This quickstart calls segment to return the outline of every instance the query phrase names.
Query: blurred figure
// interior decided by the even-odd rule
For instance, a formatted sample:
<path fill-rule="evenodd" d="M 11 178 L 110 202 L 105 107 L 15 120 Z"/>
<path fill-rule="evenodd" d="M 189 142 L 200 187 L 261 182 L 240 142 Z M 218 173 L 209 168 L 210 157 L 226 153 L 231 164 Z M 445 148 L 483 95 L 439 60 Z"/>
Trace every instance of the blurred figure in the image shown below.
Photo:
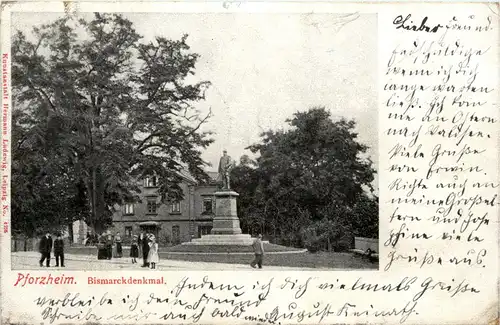
<path fill-rule="evenodd" d="M 142 256 L 143 252 L 142 254 L 142 241 L 144 237 L 144 233 L 141 231 L 139 234 L 137 242 L 138 246 L 139 256 Z"/>
<path fill-rule="evenodd" d="M 92 237 L 90 231 L 87 231 L 87 233 L 84 244 L 86 246 L 88 246 L 92 244 Z"/>
<path fill-rule="evenodd" d="M 54 242 L 54 252 L 56 263 L 56 267 L 60 267 L 58 266 L 65 267 L 64 262 L 64 241 L 60 233 L 58 233 L 57 236 L 56 240 Z"/>
<path fill-rule="evenodd" d="M 42 267 L 43 266 L 43 262 L 46 261 L 46 267 L 50 267 L 50 262 L 51 256 L 50 256 L 52 248 L 53 242 L 52 238 L 49 232 L 48 232 L 41 238 L 39 246 L 39 250 L 41 254 L 41 258 L 38 264 Z"/>

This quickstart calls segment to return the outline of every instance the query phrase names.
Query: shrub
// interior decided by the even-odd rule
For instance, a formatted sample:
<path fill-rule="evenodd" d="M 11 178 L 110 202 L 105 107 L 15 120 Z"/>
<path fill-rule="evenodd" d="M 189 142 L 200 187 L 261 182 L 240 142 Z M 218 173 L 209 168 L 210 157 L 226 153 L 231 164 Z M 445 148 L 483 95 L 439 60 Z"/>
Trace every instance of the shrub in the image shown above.
<path fill-rule="evenodd" d="M 336 252 L 343 252 L 347 251 L 352 248 L 353 248 L 353 237 L 347 235 L 340 238 L 333 243 L 333 250 Z"/>
<path fill-rule="evenodd" d="M 318 236 L 312 236 L 308 238 L 307 238 L 305 242 L 305 248 L 311 253 L 315 253 L 321 250 L 324 246 L 324 242 L 322 238 Z"/>

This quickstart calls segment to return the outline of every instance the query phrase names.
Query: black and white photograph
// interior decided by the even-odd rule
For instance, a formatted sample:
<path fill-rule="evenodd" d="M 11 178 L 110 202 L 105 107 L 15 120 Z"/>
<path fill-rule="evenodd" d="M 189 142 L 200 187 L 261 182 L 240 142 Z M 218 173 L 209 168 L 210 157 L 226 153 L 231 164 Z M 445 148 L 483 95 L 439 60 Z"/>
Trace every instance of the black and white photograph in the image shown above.
<path fill-rule="evenodd" d="M 293 271 L 308 270 L 379 270 L 379 230 L 377 62 L 377 14 L 349 12 L 343 14 L 309 13 L 134 13 L 83 12 L 61 13 L 13 12 L 11 19 L 11 87 L 12 91 L 11 196 L 11 269 L 16 270 L 106 270 L 155 271 L 178 270 Z"/>

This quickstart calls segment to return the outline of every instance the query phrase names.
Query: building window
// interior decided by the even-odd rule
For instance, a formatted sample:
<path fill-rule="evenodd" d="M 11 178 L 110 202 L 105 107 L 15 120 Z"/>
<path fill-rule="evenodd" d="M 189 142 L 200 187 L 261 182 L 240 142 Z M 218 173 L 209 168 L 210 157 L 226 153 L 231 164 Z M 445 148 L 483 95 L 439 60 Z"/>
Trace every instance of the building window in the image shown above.
<path fill-rule="evenodd" d="M 213 226 L 207 225 L 202 225 L 198 226 L 198 238 L 199 238 L 205 235 L 209 235 L 211 233 L 212 227 Z"/>
<path fill-rule="evenodd" d="M 125 236 L 130 237 L 132 237 L 132 226 L 126 226 L 125 229 Z"/>
<path fill-rule="evenodd" d="M 156 214 L 157 212 L 157 203 L 155 199 L 148 199 L 147 204 L 147 210 L 148 214 Z"/>
<path fill-rule="evenodd" d="M 180 243 L 180 227 L 178 226 L 172 226 L 172 241 L 175 245 L 176 244 Z"/>
<path fill-rule="evenodd" d="M 133 215 L 134 213 L 134 204 L 125 204 L 124 209 L 124 214 L 129 215 Z"/>
<path fill-rule="evenodd" d="M 203 204 L 202 213 L 205 214 L 212 214 L 213 212 L 213 200 L 210 198 L 204 198 L 203 200 Z"/>
<path fill-rule="evenodd" d="M 176 202 L 171 204 L 171 213 L 180 213 L 181 211 L 180 202 Z"/>
<path fill-rule="evenodd" d="M 144 178 L 144 187 L 157 187 L 158 185 L 158 180 L 156 176 L 152 176 Z"/>

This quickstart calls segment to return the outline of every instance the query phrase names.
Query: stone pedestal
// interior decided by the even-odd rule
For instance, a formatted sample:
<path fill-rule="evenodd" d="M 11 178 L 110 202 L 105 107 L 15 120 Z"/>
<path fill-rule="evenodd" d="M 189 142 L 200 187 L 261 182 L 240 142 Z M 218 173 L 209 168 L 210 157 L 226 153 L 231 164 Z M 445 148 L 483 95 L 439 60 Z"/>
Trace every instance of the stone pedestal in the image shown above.
<path fill-rule="evenodd" d="M 237 215 L 237 201 L 238 193 L 228 190 L 230 191 L 221 191 L 214 193 L 216 204 L 215 215 L 213 221 L 213 226 L 210 235 L 206 235 L 187 243 L 182 243 L 188 245 L 250 245 L 254 242 L 250 235 L 246 234 L 242 234 L 239 219 Z"/>
<path fill-rule="evenodd" d="M 239 194 L 233 191 L 227 191 L 223 192 L 218 192 L 214 193 L 216 201 L 216 207 L 215 216 L 213 220 L 213 227 L 211 231 L 211 235 L 237 235 L 242 233 L 240 226 L 239 219 L 237 215 L 237 198 Z"/>

